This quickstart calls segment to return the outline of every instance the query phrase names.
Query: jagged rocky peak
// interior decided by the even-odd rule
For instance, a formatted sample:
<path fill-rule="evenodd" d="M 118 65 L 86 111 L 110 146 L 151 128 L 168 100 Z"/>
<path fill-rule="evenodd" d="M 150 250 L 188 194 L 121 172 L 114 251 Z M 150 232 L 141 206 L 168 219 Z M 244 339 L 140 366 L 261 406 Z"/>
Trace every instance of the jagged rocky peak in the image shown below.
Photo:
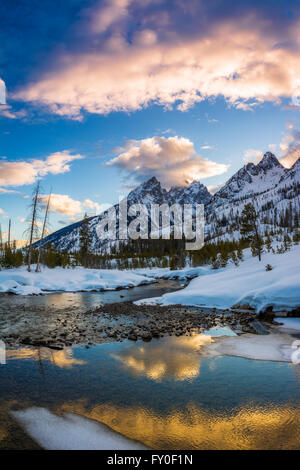
<path fill-rule="evenodd" d="M 198 181 L 193 181 L 189 186 L 183 186 L 171 187 L 167 195 L 167 202 L 170 204 L 178 203 L 181 204 L 194 204 L 192 203 L 204 204 L 208 203 L 212 197 L 208 191 L 205 185 L 204 185 Z"/>
<path fill-rule="evenodd" d="M 130 192 L 127 198 L 130 204 L 137 203 L 162 203 L 167 194 L 166 190 L 162 188 L 160 183 L 155 176 L 142 183 L 136 188 Z"/>
<path fill-rule="evenodd" d="M 265 153 L 261 161 L 259 162 L 257 166 L 260 168 L 261 168 L 266 171 L 267 170 L 269 170 L 275 167 L 282 167 L 282 166 L 276 157 L 273 153 L 268 151 L 268 152 Z"/>

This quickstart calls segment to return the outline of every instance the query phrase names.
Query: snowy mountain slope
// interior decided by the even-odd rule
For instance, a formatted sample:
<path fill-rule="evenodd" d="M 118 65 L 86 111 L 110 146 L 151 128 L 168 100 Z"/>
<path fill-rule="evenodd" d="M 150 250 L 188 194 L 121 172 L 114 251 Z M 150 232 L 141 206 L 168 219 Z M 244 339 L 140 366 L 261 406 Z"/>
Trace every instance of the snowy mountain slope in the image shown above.
<path fill-rule="evenodd" d="M 252 202 L 260 213 L 261 221 L 264 225 L 280 224 L 285 217 L 293 220 L 300 217 L 300 159 L 289 169 L 284 168 L 271 152 L 267 152 L 258 164 L 249 163 L 232 176 L 218 192 L 213 197 L 208 191 L 206 187 L 198 181 L 184 187 L 173 187 L 168 191 L 162 187 L 159 181 L 154 177 L 143 183 L 129 193 L 127 200 L 128 206 L 137 203 L 145 204 L 149 209 L 152 204 L 159 204 L 166 203 L 170 205 L 175 203 L 184 204 L 205 204 L 206 222 L 206 237 L 210 239 L 215 238 L 236 230 L 238 226 L 237 221 L 246 202 Z M 77 222 L 54 233 L 45 238 L 44 244 L 51 242 L 59 250 L 75 251 L 79 250 L 79 235 L 81 222 Z M 117 246 L 118 242 L 108 242 L 97 237 L 97 227 L 104 214 L 89 218 L 92 238 L 92 251 L 99 252 L 108 249 L 112 243 Z"/>
<path fill-rule="evenodd" d="M 259 213 L 262 224 L 271 225 L 280 225 L 283 219 L 287 217 L 287 211 L 290 211 L 291 224 L 299 215 L 300 211 L 300 167 L 299 160 L 289 169 L 284 168 L 272 153 L 267 152 L 259 164 L 255 165 L 251 163 L 246 165 L 235 174 L 228 181 L 214 196 L 211 201 L 206 207 L 206 236 L 209 238 L 217 237 L 228 232 L 229 228 L 233 230 L 237 228 L 237 221 L 245 204 L 251 202 Z"/>
<path fill-rule="evenodd" d="M 244 250 L 244 261 L 237 267 L 230 263 L 227 267 L 216 270 L 205 268 L 199 269 L 198 276 L 194 279 L 183 289 L 154 298 L 137 301 L 136 304 L 159 304 L 164 305 L 179 304 L 184 305 L 213 307 L 225 309 L 230 308 L 234 305 L 249 305 L 258 312 L 263 311 L 271 305 L 274 311 L 291 310 L 299 306 L 300 299 L 299 295 L 300 287 L 300 266 L 298 261 L 300 253 L 300 246 L 294 246 L 291 250 L 283 254 L 264 253 L 262 263 L 252 256 L 250 249 Z M 270 271 L 266 271 L 265 266 L 268 263 L 274 268 Z"/>

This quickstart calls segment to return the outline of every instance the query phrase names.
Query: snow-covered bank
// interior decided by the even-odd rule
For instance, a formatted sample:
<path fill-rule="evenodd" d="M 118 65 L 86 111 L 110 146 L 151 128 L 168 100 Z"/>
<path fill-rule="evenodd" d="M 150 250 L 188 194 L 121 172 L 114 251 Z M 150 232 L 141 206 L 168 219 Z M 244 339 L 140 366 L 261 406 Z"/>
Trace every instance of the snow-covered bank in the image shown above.
<path fill-rule="evenodd" d="M 204 352 L 208 357 L 223 356 L 223 355 L 241 357 L 249 359 L 267 361 L 286 362 L 299 364 L 300 358 L 297 347 L 297 342 L 294 337 L 287 334 L 254 335 L 249 333 L 234 337 L 226 336 L 215 338 L 214 342 L 208 345 L 207 346 Z"/>
<path fill-rule="evenodd" d="M 153 304 L 157 303 L 163 305 L 179 304 L 193 306 L 201 306 L 221 308 L 229 308 L 236 304 L 248 304 L 258 312 L 262 311 L 272 305 L 275 312 L 284 309 L 291 309 L 300 306 L 300 246 L 293 246 L 291 250 L 282 254 L 265 253 L 261 262 L 251 256 L 250 250 L 244 250 L 245 260 L 236 268 L 232 263 L 225 268 L 214 270 L 207 268 L 199 268 L 198 276 L 184 289 L 155 298 L 138 301 L 139 304 Z M 270 271 L 266 271 L 265 267 L 268 263 L 274 268 Z M 184 270 L 187 276 L 189 270 Z"/>
<path fill-rule="evenodd" d="M 128 271 L 109 270 L 87 269 L 79 267 L 72 269 L 65 269 L 57 267 L 53 269 L 43 268 L 41 272 L 27 272 L 25 267 L 0 271 L 0 293 L 8 292 L 21 295 L 38 294 L 48 292 L 62 291 L 67 292 L 102 290 L 113 290 L 119 288 L 125 288 L 134 287 L 143 284 L 147 284 L 156 281 L 152 278 Z"/>
<path fill-rule="evenodd" d="M 147 449 L 141 443 L 132 440 L 120 434 L 103 424 L 72 413 L 68 413 L 63 416 L 58 416 L 43 408 L 30 408 L 24 411 L 16 411 L 11 413 L 14 417 L 34 440 L 40 444 L 44 449 L 53 450 L 139 450 Z"/>
<path fill-rule="evenodd" d="M 173 279 L 185 281 L 199 276 L 210 272 L 210 267 L 206 265 L 205 266 L 195 267 L 186 267 L 181 269 L 173 270 L 166 268 L 141 268 L 132 270 L 132 272 L 145 276 L 157 279 Z"/>

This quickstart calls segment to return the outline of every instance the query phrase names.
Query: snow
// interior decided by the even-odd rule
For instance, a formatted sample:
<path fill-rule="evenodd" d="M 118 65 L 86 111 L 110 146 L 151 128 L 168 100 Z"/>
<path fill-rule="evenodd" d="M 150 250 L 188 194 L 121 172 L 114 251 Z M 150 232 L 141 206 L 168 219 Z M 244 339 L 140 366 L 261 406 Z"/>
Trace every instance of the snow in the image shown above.
<path fill-rule="evenodd" d="M 227 267 L 216 270 L 208 269 L 199 272 L 197 277 L 191 281 L 187 287 L 181 290 L 163 295 L 159 297 L 137 301 L 136 304 L 159 304 L 164 305 L 179 304 L 193 306 L 204 306 L 225 309 L 237 304 L 242 305 L 247 304 L 259 312 L 264 310 L 269 306 L 273 306 L 274 312 L 286 309 L 290 310 L 300 305 L 300 246 L 293 246 L 291 250 L 282 254 L 264 253 L 260 263 L 257 257 L 252 257 L 249 249 L 244 250 L 244 260 L 237 268 L 231 263 Z M 267 263 L 274 268 L 270 271 L 264 270 Z M 185 276 L 189 271 L 185 270 Z"/>
<path fill-rule="evenodd" d="M 46 409 L 35 407 L 22 411 L 15 411 L 11 413 L 18 422 L 27 432 L 42 448 L 50 450 L 142 450 L 146 448 L 143 445 L 136 441 L 131 440 L 114 431 L 107 426 L 103 424 L 72 413 L 67 413 L 62 416 L 58 416 Z"/>
<path fill-rule="evenodd" d="M 19 268 L 0 271 L 0 293 L 8 292 L 22 295 L 39 294 L 47 292 L 61 291 L 70 292 L 100 290 L 113 290 L 120 287 L 127 288 L 150 283 L 155 281 L 153 278 L 144 276 L 130 271 L 87 269 L 80 267 L 73 269 L 65 269 L 58 267 L 53 269 L 43 268 L 42 272 L 36 273 L 33 265 L 31 273 L 27 272 L 26 267 Z"/>
<path fill-rule="evenodd" d="M 139 268 L 131 271 L 144 276 L 145 276 L 157 279 L 159 278 L 168 279 L 176 279 L 184 281 L 188 280 L 206 273 L 210 270 L 209 266 L 203 266 L 199 267 L 186 267 L 181 269 L 175 270 L 171 270 L 168 268 L 161 268 L 157 267 L 151 268 Z"/>
<path fill-rule="evenodd" d="M 298 363 L 294 360 L 298 360 L 298 355 L 297 348 L 295 348 L 295 338 L 287 334 L 282 334 L 256 335 L 248 333 L 240 336 L 230 337 L 232 336 L 219 336 L 214 339 L 214 343 L 207 345 L 204 354 L 209 357 L 224 356 L 223 355 L 241 357 L 256 360 L 269 361 Z"/>

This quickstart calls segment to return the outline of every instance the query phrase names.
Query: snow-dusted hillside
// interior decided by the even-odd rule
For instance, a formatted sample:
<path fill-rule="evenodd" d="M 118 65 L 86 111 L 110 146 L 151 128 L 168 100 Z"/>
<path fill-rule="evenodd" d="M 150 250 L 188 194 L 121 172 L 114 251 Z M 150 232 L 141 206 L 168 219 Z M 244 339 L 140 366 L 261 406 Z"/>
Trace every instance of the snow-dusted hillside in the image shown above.
<path fill-rule="evenodd" d="M 273 311 L 279 311 L 283 309 L 292 309 L 300 306 L 300 246 L 294 246 L 291 250 L 283 254 L 265 253 L 261 262 L 251 256 L 250 249 L 244 250 L 245 260 L 237 267 L 231 264 L 224 268 L 216 270 L 205 268 L 192 269 L 193 275 L 196 271 L 198 276 L 184 289 L 164 295 L 160 297 L 142 300 L 136 303 L 141 304 L 156 304 L 167 305 L 176 304 L 222 308 L 229 308 L 237 304 L 241 305 L 248 304 L 258 312 L 265 310 L 268 306 L 273 306 Z M 274 268 L 270 271 L 266 271 L 265 267 L 268 263 Z M 188 276 L 189 270 L 185 269 L 185 276 Z M 155 269 L 150 272 L 155 276 Z M 169 276 L 166 271 L 163 276 Z"/>
<path fill-rule="evenodd" d="M 222 188 L 213 196 L 208 191 L 204 185 L 197 181 L 185 187 L 174 187 L 168 191 L 162 187 L 158 180 L 154 177 L 145 182 L 129 193 L 128 198 L 128 206 L 137 203 L 144 203 L 149 209 L 151 204 L 159 204 L 166 203 L 170 205 L 175 203 L 186 204 L 205 203 L 206 225 L 206 239 L 212 239 L 224 236 L 229 233 L 228 238 L 232 237 L 232 233 L 238 230 L 238 218 L 246 203 L 252 202 L 260 214 L 262 224 L 272 226 L 282 224 L 282 220 L 290 219 L 292 225 L 300 216 L 300 161 L 298 160 L 291 169 L 285 169 L 271 152 L 267 152 L 257 165 L 250 163 L 246 165 L 230 178 Z M 82 221 L 62 229 L 45 238 L 44 243 L 51 242 L 57 249 L 72 252 L 79 250 L 79 232 Z M 97 235 L 97 227 L 104 214 L 89 218 L 92 237 L 92 251 L 101 253 L 115 243 L 99 239 Z"/>

